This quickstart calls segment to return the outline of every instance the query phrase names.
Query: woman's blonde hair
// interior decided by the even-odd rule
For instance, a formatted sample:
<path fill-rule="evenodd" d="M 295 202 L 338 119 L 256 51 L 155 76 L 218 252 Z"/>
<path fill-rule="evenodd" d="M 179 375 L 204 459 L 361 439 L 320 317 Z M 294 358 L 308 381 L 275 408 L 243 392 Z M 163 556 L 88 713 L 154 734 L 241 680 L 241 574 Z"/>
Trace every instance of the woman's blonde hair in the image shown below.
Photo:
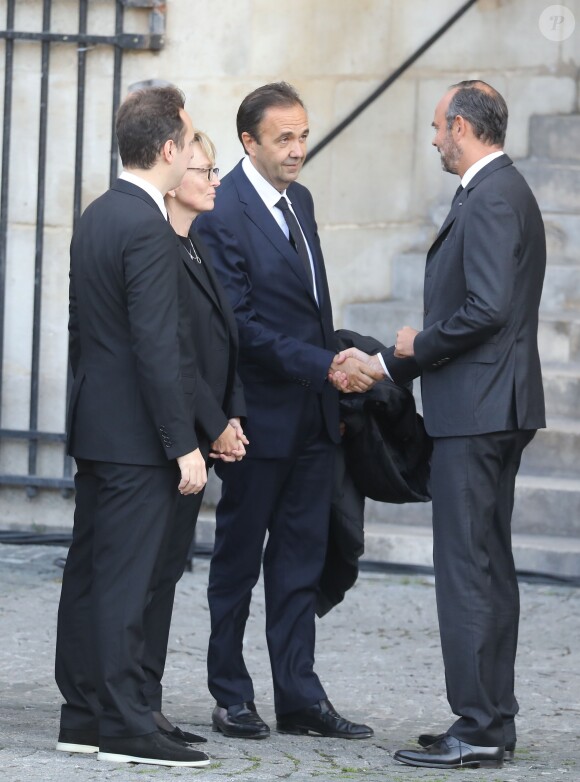
<path fill-rule="evenodd" d="M 199 143 L 209 160 L 212 167 L 215 165 L 216 157 L 216 149 L 214 144 L 207 134 L 197 129 L 194 134 L 194 142 Z"/>

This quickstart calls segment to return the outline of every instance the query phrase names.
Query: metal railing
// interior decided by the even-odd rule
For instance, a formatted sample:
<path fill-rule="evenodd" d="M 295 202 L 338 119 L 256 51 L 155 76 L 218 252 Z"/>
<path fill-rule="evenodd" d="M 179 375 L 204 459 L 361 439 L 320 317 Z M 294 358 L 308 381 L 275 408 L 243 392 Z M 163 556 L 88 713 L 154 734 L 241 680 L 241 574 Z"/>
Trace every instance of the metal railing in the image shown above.
<path fill-rule="evenodd" d="M 312 147 L 305 162 L 307 164 L 356 119 L 390 87 L 396 81 L 474 5 L 478 0 L 468 0 L 431 36 L 391 74 L 364 100 L 354 109 L 331 131 Z"/>
<path fill-rule="evenodd" d="M 113 49 L 113 64 L 111 94 L 113 123 L 111 129 L 109 178 L 111 183 L 117 178 L 118 153 L 114 127 L 114 118 L 120 102 L 123 52 L 127 50 L 159 50 L 164 46 L 165 3 L 158 0 L 115 0 L 114 35 L 96 35 L 88 33 L 89 0 L 78 0 L 78 30 L 68 33 L 51 32 L 52 0 L 42 0 L 42 29 L 38 32 L 15 30 L 16 0 L 7 0 L 6 29 L 0 31 L 0 39 L 5 39 L 5 60 L 2 167 L 0 201 L 0 416 L 2 399 L 6 303 L 7 240 L 9 221 L 10 167 L 11 142 L 14 133 L 13 122 L 14 49 L 22 42 L 36 42 L 41 46 L 40 103 L 38 119 L 38 167 L 36 197 L 34 264 L 34 282 L 30 374 L 29 429 L 0 428 L 1 440 L 28 441 L 28 474 L 0 474 L 0 484 L 26 487 L 30 497 L 40 488 L 59 488 L 68 495 L 73 487 L 71 459 L 64 455 L 62 477 L 45 477 L 37 474 L 39 443 L 65 442 L 66 436 L 61 432 L 43 431 L 39 429 L 40 362 L 42 337 L 41 330 L 42 287 L 44 250 L 47 158 L 52 153 L 47 143 L 51 47 L 55 44 L 69 44 L 77 49 L 76 130 L 73 205 L 73 227 L 81 214 L 87 62 L 91 49 L 104 46 Z M 149 9 L 149 33 L 144 35 L 124 32 L 124 12 L 127 7 Z M 68 374 L 67 393 L 71 388 Z"/>

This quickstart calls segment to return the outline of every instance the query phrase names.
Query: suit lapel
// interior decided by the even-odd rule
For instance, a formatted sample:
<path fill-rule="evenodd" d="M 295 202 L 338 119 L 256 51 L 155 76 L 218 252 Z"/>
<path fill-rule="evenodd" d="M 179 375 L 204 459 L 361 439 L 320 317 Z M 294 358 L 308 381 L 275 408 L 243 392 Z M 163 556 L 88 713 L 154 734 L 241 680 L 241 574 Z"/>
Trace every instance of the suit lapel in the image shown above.
<path fill-rule="evenodd" d="M 240 163 L 232 172 L 236 183 L 240 200 L 244 205 L 245 214 L 267 238 L 282 256 L 302 283 L 314 302 L 316 303 L 315 297 L 301 260 L 272 215 L 244 173 Z M 313 252 L 311 240 L 305 232 L 312 253 Z M 298 218 L 302 224 L 301 213 Z"/>
<path fill-rule="evenodd" d="M 471 191 L 483 180 L 498 170 L 509 165 L 513 165 L 513 161 L 505 154 L 493 160 L 482 168 L 471 180 L 452 206 L 439 231 L 431 247 L 428 252 L 427 259 L 428 262 L 432 254 L 437 248 L 457 217 L 466 199 L 468 199 Z"/>
<path fill-rule="evenodd" d="M 233 339 L 232 335 L 237 335 L 237 327 L 231 306 L 224 289 L 217 277 L 210 259 L 210 253 L 197 233 L 192 229 L 190 234 L 198 252 L 204 264 L 205 271 L 209 280 L 209 287 L 204 279 L 199 278 L 203 288 L 208 294 L 227 323 L 230 335 L 230 339 Z M 194 262 L 194 266 L 199 267 L 199 264 Z M 237 338 L 234 341 L 237 346 Z"/>
<path fill-rule="evenodd" d="M 140 187 L 126 180 L 118 178 L 111 188 L 112 189 L 124 193 L 128 195 L 135 196 L 139 198 L 154 209 L 157 214 L 164 219 L 166 219 L 156 202 Z"/>
<path fill-rule="evenodd" d="M 292 206 L 304 233 L 311 253 L 314 266 L 315 278 L 319 304 L 321 308 L 325 295 L 327 283 L 324 269 L 324 265 L 320 263 L 317 257 L 317 244 L 315 235 L 315 231 L 311 216 L 303 207 L 295 193 L 291 190 L 290 195 Z M 307 286 L 310 292 L 310 284 L 307 280 Z"/>
<path fill-rule="evenodd" d="M 176 238 L 179 246 L 181 258 L 188 271 L 195 281 L 196 283 L 211 300 L 218 309 L 221 309 L 215 292 L 204 277 L 201 265 L 191 258 L 185 247 L 179 238 Z"/>

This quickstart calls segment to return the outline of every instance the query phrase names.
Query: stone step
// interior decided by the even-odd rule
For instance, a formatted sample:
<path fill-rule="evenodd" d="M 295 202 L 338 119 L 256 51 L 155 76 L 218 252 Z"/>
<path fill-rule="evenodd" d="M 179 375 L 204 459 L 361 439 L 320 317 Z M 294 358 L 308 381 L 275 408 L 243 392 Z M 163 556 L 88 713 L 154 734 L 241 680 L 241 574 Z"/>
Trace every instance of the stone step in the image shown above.
<path fill-rule="evenodd" d="M 372 335 L 388 346 L 393 344 L 397 329 L 404 325 L 410 325 L 416 328 L 421 328 L 423 320 L 423 308 L 422 301 L 418 299 L 408 300 L 391 299 L 382 301 L 352 304 L 345 306 L 343 314 L 343 324 L 345 329 L 349 329 L 364 335 Z"/>
<path fill-rule="evenodd" d="M 543 216 L 546 234 L 548 257 L 550 259 L 554 256 L 568 257 L 573 259 L 580 260 L 580 213 L 573 213 L 551 212 L 544 209 Z"/>
<path fill-rule="evenodd" d="M 576 362 L 558 362 L 544 361 L 542 368 L 546 406 L 549 416 L 576 419 L 580 419 L 580 364 Z"/>
<path fill-rule="evenodd" d="M 580 361 L 580 310 L 562 310 L 558 312 L 552 312 L 541 307 L 538 334 L 538 341 L 540 356 L 546 360 L 551 360 L 559 362 Z"/>
<path fill-rule="evenodd" d="M 513 517 L 513 531 L 526 534 L 545 534 L 558 537 L 573 538 L 580 538 L 580 480 L 576 478 L 532 474 L 521 472 L 516 480 L 516 498 Z"/>
<path fill-rule="evenodd" d="M 372 562 L 427 566 L 432 567 L 432 534 L 430 517 L 430 504 L 426 504 L 429 514 L 428 524 L 418 525 L 397 522 L 383 523 L 365 519 L 365 552 L 362 560 Z M 513 532 L 513 547 L 516 566 L 520 571 L 565 576 L 580 576 L 580 537 L 559 536 L 547 534 L 531 534 Z M 196 547 L 205 552 L 212 552 L 215 527 L 215 516 L 209 512 L 203 512 L 199 517 L 196 529 Z"/>
<path fill-rule="evenodd" d="M 516 497 L 513 516 L 513 533 L 532 535 L 545 535 L 567 538 L 580 538 L 580 478 L 524 472 L 523 465 L 516 482 Z M 430 527 L 432 512 L 430 502 L 424 503 L 391 504 L 367 500 L 365 508 L 365 524 L 398 525 L 405 527 Z M 197 540 L 212 545 L 215 520 L 215 509 L 205 503 L 197 528 Z M 540 469 L 540 455 L 531 453 L 534 447 L 541 449 L 543 440 L 553 439 L 558 434 L 538 433 L 537 442 L 530 445 L 525 456 L 534 468 Z M 575 437 L 580 436 L 580 429 L 576 429 Z"/>
<path fill-rule="evenodd" d="M 399 524 L 366 524 L 364 561 L 416 565 L 432 567 L 432 533 L 430 527 L 416 527 Z M 518 571 L 529 573 L 576 577 L 580 575 L 580 538 L 565 538 L 546 535 L 516 534 L 512 538 L 515 563 Z"/>
<path fill-rule="evenodd" d="M 522 460 L 521 469 L 524 475 L 531 475 L 560 478 L 572 478 L 577 480 L 580 488 L 580 460 L 578 456 L 580 452 L 580 420 L 576 420 L 561 418 L 550 418 L 546 429 L 539 430 L 531 444 L 525 449 Z"/>
<path fill-rule="evenodd" d="M 423 291 L 426 257 L 426 252 L 421 253 L 405 253 L 394 256 L 391 263 L 391 295 L 395 298 L 401 300 L 407 300 L 412 299 L 421 300 L 423 295 Z"/>
<path fill-rule="evenodd" d="M 532 189 L 542 211 L 570 213 L 576 211 L 580 212 L 580 163 L 558 163 L 542 158 L 530 158 L 518 162 L 518 167 Z"/>
<path fill-rule="evenodd" d="M 541 303 L 542 309 L 551 310 L 567 309 L 580 307 L 580 263 L 560 263 L 548 262 L 546 269 Z"/>
<path fill-rule="evenodd" d="M 530 117 L 529 140 L 530 155 L 541 156 L 555 160 L 580 161 L 580 114 L 570 114 L 568 115 L 550 115 L 534 116 Z"/>
<path fill-rule="evenodd" d="M 576 262 L 572 259 L 559 255 L 550 258 L 547 265 L 542 297 L 542 308 L 553 310 L 580 306 L 580 253 Z M 391 294 L 394 299 L 422 301 L 424 280 L 425 260 L 424 254 L 412 253 L 406 253 L 395 256 L 392 261 L 391 282 Z"/>
<path fill-rule="evenodd" d="M 420 328 L 423 321 L 422 304 L 419 299 L 400 301 L 395 298 L 384 301 L 352 304 L 345 307 L 343 321 L 344 327 L 365 335 L 371 335 L 388 345 L 393 343 L 396 330 L 406 324 Z M 556 311 L 549 307 L 547 302 L 540 307 L 540 316 L 538 339 L 540 354 L 543 360 L 561 362 L 580 361 L 580 308 L 561 309 Z"/>
<path fill-rule="evenodd" d="M 580 538 L 580 479 L 576 478 L 525 474 L 521 471 L 516 482 L 516 497 L 513 516 L 513 532 L 525 534 L 545 534 L 564 537 L 570 536 Z M 431 526 L 431 503 L 411 503 L 400 505 L 383 503 L 367 500 L 365 511 L 365 521 L 372 523 L 409 525 L 414 527 Z"/>

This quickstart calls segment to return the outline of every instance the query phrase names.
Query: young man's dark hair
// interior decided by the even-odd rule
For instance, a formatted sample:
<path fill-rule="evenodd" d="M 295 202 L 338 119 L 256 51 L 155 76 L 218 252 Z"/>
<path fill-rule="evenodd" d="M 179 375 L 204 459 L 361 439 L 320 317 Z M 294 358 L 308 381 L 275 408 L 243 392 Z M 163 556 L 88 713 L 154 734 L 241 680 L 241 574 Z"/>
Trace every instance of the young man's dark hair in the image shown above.
<path fill-rule="evenodd" d="M 180 90 L 171 86 L 142 89 L 131 93 L 120 106 L 116 119 L 116 132 L 121 160 L 125 168 L 135 168 L 147 170 L 153 167 L 166 141 L 173 140 L 179 149 L 183 148 L 185 128 L 180 112 L 184 107 L 184 96 Z"/>

